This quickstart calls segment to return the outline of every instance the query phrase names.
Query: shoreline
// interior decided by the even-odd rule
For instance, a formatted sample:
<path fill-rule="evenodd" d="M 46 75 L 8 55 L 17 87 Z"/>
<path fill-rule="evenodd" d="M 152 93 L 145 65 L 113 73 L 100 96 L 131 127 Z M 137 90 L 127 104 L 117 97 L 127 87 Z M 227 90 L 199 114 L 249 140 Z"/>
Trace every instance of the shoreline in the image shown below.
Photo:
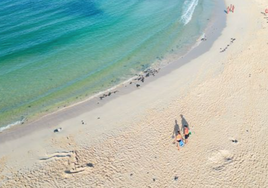
<path fill-rule="evenodd" d="M 80 105 L 82 108 L 86 106 L 92 106 L 83 110 L 79 110 L 75 115 L 71 112 L 73 117 L 85 112 L 90 111 L 103 105 L 113 99 L 118 97 L 118 95 L 114 96 L 113 92 L 120 92 L 119 97 L 122 93 L 124 95 L 128 94 L 137 89 L 135 86 L 136 83 L 142 87 L 155 80 L 161 77 L 166 75 L 175 69 L 179 68 L 188 62 L 196 58 L 204 53 L 209 50 L 212 45 L 217 39 L 226 25 L 226 18 L 225 14 L 218 14 L 225 6 L 224 1 L 220 1 L 216 4 L 209 22 L 206 27 L 203 33 L 187 52 L 179 57 L 179 60 L 176 54 L 168 55 L 172 57 L 163 60 L 168 61 L 168 63 L 164 63 L 164 66 L 158 66 L 155 68 L 154 64 L 149 68 L 139 73 L 138 75 L 128 79 L 106 90 L 100 92 L 90 97 L 78 102 L 72 103 L 70 105 L 63 108 L 55 111 L 33 119 L 28 122 L 26 116 L 20 123 L 19 121 L 9 125 L 0 128 L 0 143 L 16 138 L 24 136 L 40 129 L 45 129 L 46 124 L 43 124 L 43 126 L 37 125 L 41 121 L 46 122 L 50 121 L 48 116 L 57 116 L 57 114 L 68 113 L 68 111 L 72 111 L 71 107 L 72 108 Z M 155 75 L 151 75 L 145 79 L 147 81 L 143 82 L 137 80 L 141 75 L 145 75 L 146 70 L 153 71 L 157 70 L 158 71 Z M 111 93 L 113 95 L 106 96 L 104 100 L 99 100 L 101 96 Z M 66 119 L 62 118 L 62 119 L 58 121 L 54 124 L 59 124 Z M 216 22 L 219 20 L 225 20 L 223 21 Z M 205 40 L 200 40 L 205 37 Z M 128 83 L 133 83 L 131 88 L 131 84 Z"/>

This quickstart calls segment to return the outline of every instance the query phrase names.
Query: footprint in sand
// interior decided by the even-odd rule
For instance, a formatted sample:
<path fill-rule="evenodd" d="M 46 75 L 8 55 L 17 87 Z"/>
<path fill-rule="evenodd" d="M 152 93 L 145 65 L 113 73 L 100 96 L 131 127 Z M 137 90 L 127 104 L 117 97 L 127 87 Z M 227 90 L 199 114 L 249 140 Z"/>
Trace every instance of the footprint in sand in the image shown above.
<path fill-rule="evenodd" d="M 208 159 L 211 165 L 214 170 L 220 170 L 224 168 L 224 167 L 232 162 L 234 157 L 232 153 L 230 151 L 226 150 L 214 150 L 216 151 L 212 151 Z"/>
<path fill-rule="evenodd" d="M 39 159 L 42 161 L 46 161 L 55 160 L 55 162 L 60 159 L 62 160 L 66 160 L 67 164 L 67 169 L 64 170 L 64 177 L 67 177 L 68 175 L 72 175 L 80 173 L 87 173 L 91 172 L 91 169 L 94 168 L 94 164 L 92 163 L 81 163 L 79 157 L 78 152 L 76 151 L 65 151 L 61 152 L 57 152 L 51 155 L 47 155 L 49 156 L 44 158 Z"/>

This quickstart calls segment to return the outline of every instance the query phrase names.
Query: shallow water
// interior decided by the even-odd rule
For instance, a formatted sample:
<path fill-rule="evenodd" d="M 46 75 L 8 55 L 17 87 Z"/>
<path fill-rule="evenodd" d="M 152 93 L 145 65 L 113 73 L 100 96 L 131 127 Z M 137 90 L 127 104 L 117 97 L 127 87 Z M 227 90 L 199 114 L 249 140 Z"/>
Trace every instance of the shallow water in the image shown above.
<path fill-rule="evenodd" d="M 26 117 L 30 118 L 35 115 L 44 114 L 75 101 L 78 101 L 93 94 L 106 89 L 120 82 L 149 67 L 158 59 L 167 58 L 171 53 L 183 54 L 192 46 L 204 31 L 215 5 L 215 1 L 203 0 L 142 0 L 112 0 L 108 1 L 100 0 L 62 0 L 58 1 L 26 0 L 15 1 L 3 0 L 0 3 L 0 127 L 18 123 Z"/>

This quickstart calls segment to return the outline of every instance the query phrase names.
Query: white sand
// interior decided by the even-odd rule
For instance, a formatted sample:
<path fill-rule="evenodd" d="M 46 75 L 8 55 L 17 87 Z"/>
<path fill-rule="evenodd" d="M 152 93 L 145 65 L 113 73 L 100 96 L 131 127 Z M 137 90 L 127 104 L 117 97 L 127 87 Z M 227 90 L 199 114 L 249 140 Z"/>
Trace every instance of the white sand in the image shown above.
<path fill-rule="evenodd" d="M 53 133 L 53 127 L 38 130 L 30 135 L 0 144 L 0 187 L 268 187 L 268 136 L 268 68 L 267 64 L 268 56 L 268 24 L 261 12 L 268 7 L 268 3 L 263 0 L 238 0 L 234 1 L 226 0 L 226 4 L 235 4 L 235 13 L 227 15 L 227 26 L 209 51 L 178 69 L 165 76 L 155 80 L 135 91 L 114 99 L 98 108 L 71 118 L 66 117 L 66 120 L 55 127 L 62 127 L 63 131 L 59 133 Z M 175 119 L 181 125 L 180 113 L 184 115 L 193 133 L 189 139 L 189 143 L 178 151 L 173 143 L 172 135 Z M 220 53 L 220 48 L 224 48 L 230 44 L 225 52 Z M 231 38 L 237 39 L 231 44 Z M 238 140 L 237 144 L 231 141 Z M 83 119 L 85 124 L 80 124 Z"/>

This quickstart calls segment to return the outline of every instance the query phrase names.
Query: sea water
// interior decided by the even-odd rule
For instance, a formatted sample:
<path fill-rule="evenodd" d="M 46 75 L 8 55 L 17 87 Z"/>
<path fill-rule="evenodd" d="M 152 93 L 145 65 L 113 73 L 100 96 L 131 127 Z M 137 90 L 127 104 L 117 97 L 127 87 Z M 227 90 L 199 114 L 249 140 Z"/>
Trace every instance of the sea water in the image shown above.
<path fill-rule="evenodd" d="M 7 127 L 18 124 L 26 119 L 45 114 L 72 103 L 83 99 L 113 86 L 131 77 L 135 74 L 149 67 L 158 60 L 165 59 L 171 54 L 183 54 L 193 46 L 206 28 L 216 2 L 212 0 L 77 0 L 21 0 L 17 1 L 9 0 L 0 0 L 0 131 Z"/>

